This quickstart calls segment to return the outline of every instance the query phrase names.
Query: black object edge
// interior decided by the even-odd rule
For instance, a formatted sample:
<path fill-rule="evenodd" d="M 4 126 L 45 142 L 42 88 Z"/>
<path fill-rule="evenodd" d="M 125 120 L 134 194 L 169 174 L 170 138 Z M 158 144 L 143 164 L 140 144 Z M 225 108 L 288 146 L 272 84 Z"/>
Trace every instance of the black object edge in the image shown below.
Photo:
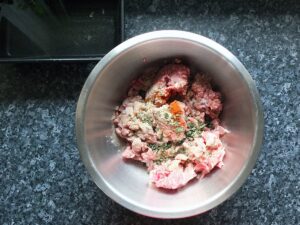
<path fill-rule="evenodd" d="M 39 57 L 33 58 L 35 57 L 21 58 L 0 58 L 0 63 L 21 63 L 32 62 L 30 63 L 39 62 L 73 62 L 80 61 L 84 62 L 91 61 L 98 61 L 102 59 L 105 54 L 99 54 L 98 56 L 78 57 L 73 57 L 55 58 L 43 57 Z M 119 14 L 118 12 L 119 18 L 118 17 L 119 22 L 119 26 L 116 27 L 119 28 L 119 34 L 120 40 L 119 38 L 118 42 L 121 43 L 125 40 L 124 28 L 125 30 L 125 24 L 124 19 L 125 21 L 124 8 L 124 0 L 119 0 L 118 8 Z"/>

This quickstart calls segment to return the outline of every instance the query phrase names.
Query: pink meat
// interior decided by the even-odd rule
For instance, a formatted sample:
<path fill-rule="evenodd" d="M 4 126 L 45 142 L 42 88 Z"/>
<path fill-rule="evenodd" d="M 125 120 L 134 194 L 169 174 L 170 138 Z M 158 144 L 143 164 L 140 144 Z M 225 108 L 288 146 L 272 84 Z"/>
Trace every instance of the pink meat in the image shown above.
<path fill-rule="evenodd" d="M 146 92 L 152 84 L 153 82 L 153 80 L 156 74 L 156 69 L 152 68 L 149 68 L 144 71 L 142 75 L 136 79 L 132 81 L 132 83 L 128 92 L 128 96 L 135 96 L 140 95 L 140 93 L 141 91 Z"/>
<path fill-rule="evenodd" d="M 142 122 L 138 123 L 134 122 L 132 117 L 136 117 L 136 109 L 138 106 L 138 104 L 143 104 L 145 103 L 143 99 L 139 96 L 134 96 L 136 97 L 130 97 L 126 98 L 120 107 L 116 110 L 115 115 L 113 121 L 116 127 L 115 132 L 122 138 L 126 139 L 126 140 L 131 142 L 133 140 L 130 140 L 136 136 L 142 140 L 146 140 L 151 143 L 155 143 L 157 140 L 157 135 L 152 128 L 148 129 L 144 126 L 142 126 Z"/>
<path fill-rule="evenodd" d="M 176 125 L 172 124 L 170 121 L 166 121 L 165 119 L 160 116 L 162 115 L 156 113 L 154 116 L 156 120 L 157 126 L 162 132 L 164 140 L 165 141 L 178 141 L 182 140 L 185 136 L 185 132 L 187 127 L 185 119 L 185 104 L 179 101 L 176 101 L 176 104 L 180 110 L 180 113 L 176 113 L 177 119 L 172 122 L 176 122 Z M 168 110 L 172 113 L 171 109 Z M 172 105 L 172 102 L 169 107 Z"/>
<path fill-rule="evenodd" d="M 223 127 L 219 125 L 220 126 L 216 126 L 213 131 L 215 133 L 220 137 L 224 136 L 226 134 L 230 132 Z"/>
<path fill-rule="evenodd" d="M 194 160 L 195 167 L 194 168 L 196 172 L 201 172 L 201 177 L 203 177 L 211 171 L 216 166 L 220 168 L 223 166 L 223 159 L 225 155 L 225 149 L 220 139 L 219 138 L 219 134 L 214 132 L 208 131 L 204 131 L 202 134 L 203 141 L 205 144 L 206 148 L 206 152 L 210 153 L 208 154 L 204 154 Z"/>
<path fill-rule="evenodd" d="M 159 188 L 172 189 L 177 189 L 185 185 L 197 175 L 194 171 L 193 166 L 192 164 L 188 164 L 185 168 L 183 166 L 179 165 L 173 169 L 168 168 L 166 165 L 162 164 L 162 165 L 157 166 L 151 171 L 150 172 L 150 180 L 155 186 Z"/>
<path fill-rule="evenodd" d="M 223 148 L 219 148 L 219 149 L 215 151 L 214 156 L 207 158 L 209 157 L 202 157 L 197 160 L 194 161 L 194 170 L 197 172 L 201 172 L 201 178 L 202 178 L 210 172 L 216 166 L 220 168 L 223 166 L 223 159 L 225 155 L 225 152 Z"/>
<path fill-rule="evenodd" d="M 133 136 L 134 130 L 129 128 L 129 123 L 130 121 L 128 119 L 130 113 L 133 112 L 134 103 L 137 102 L 143 102 L 142 98 L 140 96 L 136 96 L 134 97 L 129 97 L 124 100 L 121 106 L 119 106 L 115 112 L 114 119 L 113 117 L 113 122 L 116 126 L 116 133 L 121 137 L 125 139 L 127 139 Z"/>
<path fill-rule="evenodd" d="M 187 106 L 187 112 L 189 116 L 191 116 L 195 117 L 203 122 L 204 122 L 204 118 L 206 114 L 208 116 L 212 119 L 217 119 L 222 109 L 221 96 L 222 95 L 218 92 L 213 91 L 210 84 L 208 79 L 203 75 L 199 74 L 197 74 L 193 83 L 191 89 L 187 94 L 186 99 L 185 97 L 185 102 Z"/>
<path fill-rule="evenodd" d="M 126 158 L 130 158 L 138 160 L 140 160 L 142 159 L 141 155 L 142 153 L 147 151 L 148 149 L 147 143 L 143 142 L 138 138 L 134 138 L 132 142 L 128 145 L 123 153 L 123 157 Z"/>
<path fill-rule="evenodd" d="M 190 73 L 190 69 L 184 65 L 180 64 L 168 64 L 159 71 L 155 82 L 146 94 L 146 101 L 152 101 L 155 105 L 160 106 L 166 103 L 171 96 L 178 95 L 185 96 L 187 91 L 188 84 L 188 80 Z"/>
<path fill-rule="evenodd" d="M 123 157 L 129 159 L 134 159 L 146 163 L 147 165 L 150 164 L 155 160 L 156 156 L 155 152 L 154 152 L 148 147 L 146 142 L 141 141 L 139 138 L 134 138 L 136 139 L 133 139 L 132 143 L 129 143 L 126 148 L 122 154 Z"/>
<path fill-rule="evenodd" d="M 127 146 L 122 154 L 124 158 L 140 161 L 146 164 L 150 175 L 150 182 L 155 186 L 159 188 L 172 189 L 177 189 L 185 185 L 199 174 L 203 177 L 216 167 L 222 167 L 225 153 L 225 147 L 219 138 L 229 132 L 220 125 L 219 115 L 222 109 L 221 96 L 219 92 L 213 91 L 209 80 L 205 75 L 197 74 L 190 88 L 187 92 L 190 69 L 179 62 L 175 60 L 175 64 L 169 64 L 160 69 L 157 74 L 153 69 L 144 72 L 142 76 L 133 81 L 128 93 L 128 97 L 124 101 L 121 106 L 117 108 L 113 119 L 116 133 L 127 142 Z M 207 127 L 202 131 L 200 127 L 200 122 L 204 122 L 207 116 L 211 118 L 211 126 Z M 146 93 L 145 100 L 142 96 Z"/>
<path fill-rule="evenodd" d="M 164 141 L 178 141 L 182 140 L 185 136 L 184 132 L 185 130 L 180 131 L 182 132 L 176 132 L 176 127 L 163 123 L 158 122 L 158 127 L 162 130 Z"/>

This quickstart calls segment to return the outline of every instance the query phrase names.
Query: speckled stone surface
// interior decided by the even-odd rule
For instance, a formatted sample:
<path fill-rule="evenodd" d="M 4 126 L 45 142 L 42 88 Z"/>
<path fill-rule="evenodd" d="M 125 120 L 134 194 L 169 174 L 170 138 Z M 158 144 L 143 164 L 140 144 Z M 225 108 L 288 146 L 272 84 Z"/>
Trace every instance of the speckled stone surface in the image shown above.
<path fill-rule="evenodd" d="M 131 212 L 115 203 L 103 194 L 91 180 L 80 160 L 75 141 L 74 121 L 76 102 L 83 84 L 94 64 L 65 63 L 0 65 L 0 224 L 111 224 L 115 225 L 190 224 L 270 224 L 275 225 L 300 223 L 300 152 L 299 148 L 300 106 L 300 65 L 299 61 L 300 29 L 300 2 L 296 0 L 242 1 L 198 1 L 194 0 L 182 1 L 134 1 L 126 2 L 126 38 L 148 31 L 163 29 L 176 29 L 192 31 L 217 41 L 234 53 L 251 73 L 261 95 L 265 113 L 265 133 L 262 151 L 254 169 L 246 182 L 236 194 L 220 206 L 202 215 L 186 219 L 176 220 L 161 220 L 149 218 Z"/>

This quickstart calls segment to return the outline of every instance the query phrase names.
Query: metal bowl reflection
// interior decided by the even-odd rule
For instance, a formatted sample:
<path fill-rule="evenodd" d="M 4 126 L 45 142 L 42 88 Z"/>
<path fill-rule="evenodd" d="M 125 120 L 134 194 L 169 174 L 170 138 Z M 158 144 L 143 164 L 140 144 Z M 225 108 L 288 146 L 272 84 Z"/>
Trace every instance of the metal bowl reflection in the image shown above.
<path fill-rule="evenodd" d="M 263 132 L 263 116 L 258 93 L 254 83 L 246 69 L 236 57 L 222 46 L 211 40 L 202 36 L 187 32 L 179 31 L 157 31 L 140 35 L 130 39 L 121 44 L 108 53 L 95 67 L 89 76 L 83 88 L 78 102 L 76 116 L 76 130 L 78 145 L 81 157 L 87 169 L 95 182 L 101 190 L 118 203 L 131 210 L 147 216 L 163 218 L 177 218 L 186 217 L 202 213 L 216 206 L 224 201 L 237 191 L 251 172 L 257 158 L 262 140 Z M 148 175 L 145 168 L 134 163 L 126 163 L 122 158 L 120 152 L 121 147 L 111 141 L 113 134 L 113 127 L 111 119 L 115 106 L 119 105 L 123 100 L 130 83 L 145 68 L 154 67 L 165 59 L 180 57 L 194 70 L 200 70 L 210 75 L 224 97 L 224 108 L 222 114 L 222 125 L 231 132 L 222 139 L 226 146 L 225 166 L 215 171 L 210 175 L 199 181 L 191 182 L 187 187 L 174 192 L 160 191 L 148 186 Z"/>

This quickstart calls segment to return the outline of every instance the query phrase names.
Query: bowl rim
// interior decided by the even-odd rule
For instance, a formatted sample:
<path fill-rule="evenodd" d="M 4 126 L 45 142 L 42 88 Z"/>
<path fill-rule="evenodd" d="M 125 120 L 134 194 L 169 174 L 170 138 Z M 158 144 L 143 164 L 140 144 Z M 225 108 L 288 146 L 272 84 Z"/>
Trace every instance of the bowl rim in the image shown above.
<path fill-rule="evenodd" d="M 160 30 L 146 33 L 133 37 L 120 44 L 113 49 L 100 60 L 91 72 L 86 81 L 81 91 L 78 101 L 76 111 L 76 134 L 77 144 L 81 159 L 96 185 L 108 196 L 116 202 L 128 209 L 140 214 L 151 217 L 160 218 L 181 218 L 188 217 L 203 213 L 213 208 L 222 203 L 234 194 L 242 185 L 250 174 L 258 157 L 263 138 L 264 126 L 263 110 L 258 91 L 249 73 L 240 61 L 228 50 L 213 40 L 197 34 L 185 31 L 173 30 Z M 223 191 L 220 192 L 204 206 L 189 208 L 183 211 L 181 210 L 176 211 L 170 210 L 159 211 L 153 208 L 140 205 L 132 201 L 128 198 L 120 194 L 98 174 L 95 165 L 94 165 L 85 142 L 84 131 L 84 126 L 87 101 L 96 79 L 101 76 L 101 73 L 109 63 L 117 57 L 123 52 L 131 48 L 144 42 L 157 39 L 180 39 L 197 43 L 203 45 L 221 56 L 236 69 L 248 86 L 255 107 L 256 119 L 254 141 L 252 147 L 252 153 L 240 172 Z"/>

